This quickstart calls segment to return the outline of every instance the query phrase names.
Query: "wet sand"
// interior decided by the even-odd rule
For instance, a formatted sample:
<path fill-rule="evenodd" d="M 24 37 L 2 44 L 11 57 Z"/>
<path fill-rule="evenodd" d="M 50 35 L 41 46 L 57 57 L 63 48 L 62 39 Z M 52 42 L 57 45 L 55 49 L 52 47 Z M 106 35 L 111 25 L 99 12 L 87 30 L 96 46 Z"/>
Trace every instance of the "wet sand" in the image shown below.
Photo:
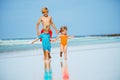
<path fill-rule="evenodd" d="M 68 60 L 64 60 L 64 56 L 62 59 L 59 57 L 59 48 L 52 48 L 51 54 L 52 58 L 51 61 L 47 62 L 43 60 L 43 54 L 42 49 L 36 50 L 23 51 L 19 52 L 0 53 L 0 80 L 120 80 L 120 42 L 118 42 L 114 43 L 98 44 L 90 45 L 76 46 L 68 47 Z"/>

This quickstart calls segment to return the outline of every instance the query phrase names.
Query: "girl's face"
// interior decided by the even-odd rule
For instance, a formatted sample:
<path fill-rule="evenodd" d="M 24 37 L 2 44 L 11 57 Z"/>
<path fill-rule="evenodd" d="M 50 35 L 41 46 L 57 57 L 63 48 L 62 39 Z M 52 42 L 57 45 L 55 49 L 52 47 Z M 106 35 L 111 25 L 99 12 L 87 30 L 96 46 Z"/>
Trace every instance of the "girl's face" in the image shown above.
<path fill-rule="evenodd" d="M 46 11 L 42 13 L 44 14 L 43 15 L 46 17 L 48 16 L 48 12 Z"/>
<path fill-rule="evenodd" d="M 67 30 L 65 28 L 62 33 L 63 34 L 67 34 Z"/>

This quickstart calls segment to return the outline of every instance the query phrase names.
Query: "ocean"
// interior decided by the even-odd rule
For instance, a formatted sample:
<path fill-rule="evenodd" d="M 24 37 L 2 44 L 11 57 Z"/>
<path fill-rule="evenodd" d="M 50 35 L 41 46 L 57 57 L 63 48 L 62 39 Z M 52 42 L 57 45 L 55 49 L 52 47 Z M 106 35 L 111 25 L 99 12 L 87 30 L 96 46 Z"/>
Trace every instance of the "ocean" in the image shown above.
<path fill-rule="evenodd" d="M 8 52 L 17 51 L 23 51 L 27 50 L 38 49 L 42 48 L 42 43 L 39 41 L 34 44 L 31 44 L 31 43 L 33 39 L 4 39 L 2 40 L 1 38 L 0 43 L 0 53 Z M 120 42 L 120 36 L 115 37 L 111 37 L 103 36 L 105 37 L 101 36 L 86 36 L 84 37 L 76 37 L 68 40 L 68 46 L 79 46 L 86 45 L 101 44 L 115 42 Z M 51 44 L 52 48 L 57 47 L 59 47 L 59 41 L 60 43 L 59 39 L 57 42 L 52 42 Z"/>
<path fill-rule="evenodd" d="M 119 77 L 120 71 L 120 37 L 111 37 L 103 36 L 105 37 L 99 36 L 94 37 L 88 36 L 84 37 L 78 37 L 71 39 L 69 39 L 68 44 L 67 56 L 67 60 L 64 60 L 64 53 L 61 59 L 59 53 L 60 52 L 59 45 L 59 40 L 56 42 L 52 43 L 51 53 L 51 57 L 53 57 L 48 61 L 44 60 L 44 57 L 42 49 L 42 44 L 38 41 L 37 43 L 33 44 L 31 44 L 31 43 L 33 39 L 14 39 L 4 40 L 0 40 L 0 80 L 46 80 L 46 78 L 51 78 L 48 80 L 64 80 L 64 77 L 62 77 L 66 75 L 67 72 L 68 79 L 66 80 L 120 80 L 120 75 Z"/>

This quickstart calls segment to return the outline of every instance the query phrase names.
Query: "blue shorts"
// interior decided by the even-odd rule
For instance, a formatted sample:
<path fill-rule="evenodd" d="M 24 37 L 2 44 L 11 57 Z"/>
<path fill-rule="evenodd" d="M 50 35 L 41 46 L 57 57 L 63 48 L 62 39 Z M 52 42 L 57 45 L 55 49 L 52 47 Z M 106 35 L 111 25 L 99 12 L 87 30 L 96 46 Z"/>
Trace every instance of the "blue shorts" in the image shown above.
<path fill-rule="evenodd" d="M 50 53 L 51 47 L 50 38 L 50 34 L 46 33 L 43 33 L 37 37 L 40 39 L 42 39 L 42 43 L 43 49 L 44 51 L 48 50 Z"/>
<path fill-rule="evenodd" d="M 51 45 L 43 45 L 43 50 L 45 51 L 49 51 L 50 53 L 51 49 Z"/>

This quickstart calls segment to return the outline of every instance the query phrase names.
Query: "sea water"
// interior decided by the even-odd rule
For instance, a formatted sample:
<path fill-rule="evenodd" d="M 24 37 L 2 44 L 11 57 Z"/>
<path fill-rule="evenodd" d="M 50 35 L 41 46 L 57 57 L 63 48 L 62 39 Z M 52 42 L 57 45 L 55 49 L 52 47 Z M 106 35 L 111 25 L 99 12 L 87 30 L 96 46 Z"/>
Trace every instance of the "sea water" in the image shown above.
<path fill-rule="evenodd" d="M 0 53 L 6 52 L 17 51 L 23 51 L 27 50 L 38 49 L 42 48 L 42 43 L 39 41 L 34 44 L 32 44 L 30 43 L 34 40 L 32 39 L 3 39 L 5 40 L 1 39 L 0 42 Z M 93 36 L 95 37 L 88 36 L 86 37 L 76 37 L 68 40 L 68 46 L 78 46 L 82 45 L 80 46 L 84 45 L 97 44 L 101 44 L 115 42 L 120 42 L 120 36 L 114 37 L 107 37 L 95 36 L 97 37 Z M 56 41 L 58 42 L 53 42 L 51 43 L 52 47 L 52 48 L 57 47 L 59 47 L 59 44 L 60 40 Z"/>

